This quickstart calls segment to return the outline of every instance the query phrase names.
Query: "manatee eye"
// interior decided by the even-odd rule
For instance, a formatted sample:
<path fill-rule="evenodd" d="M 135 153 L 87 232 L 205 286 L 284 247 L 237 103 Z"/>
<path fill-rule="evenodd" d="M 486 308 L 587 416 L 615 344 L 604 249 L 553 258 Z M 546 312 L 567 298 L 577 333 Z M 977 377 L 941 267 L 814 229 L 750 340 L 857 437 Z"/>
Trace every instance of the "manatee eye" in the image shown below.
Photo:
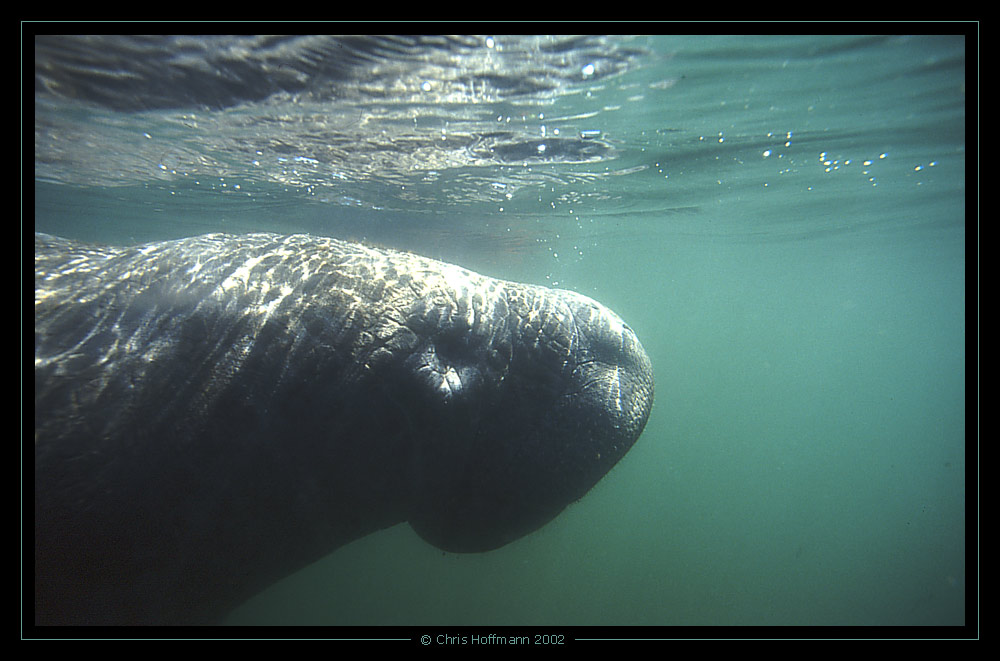
<path fill-rule="evenodd" d="M 425 380 L 426 385 L 444 401 L 449 401 L 455 396 L 459 396 L 464 389 L 460 373 L 454 367 L 442 359 L 432 344 L 423 355 L 423 365 L 419 369 L 420 374 Z"/>
<path fill-rule="evenodd" d="M 476 363 L 476 357 L 469 347 L 459 343 L 438 340 L 431 342 L 411 359 L 411 367 L 428 395 L 435 401 L 448 402 L 467 399 L 480 388 L 483 382 L 482 373 Z"/>

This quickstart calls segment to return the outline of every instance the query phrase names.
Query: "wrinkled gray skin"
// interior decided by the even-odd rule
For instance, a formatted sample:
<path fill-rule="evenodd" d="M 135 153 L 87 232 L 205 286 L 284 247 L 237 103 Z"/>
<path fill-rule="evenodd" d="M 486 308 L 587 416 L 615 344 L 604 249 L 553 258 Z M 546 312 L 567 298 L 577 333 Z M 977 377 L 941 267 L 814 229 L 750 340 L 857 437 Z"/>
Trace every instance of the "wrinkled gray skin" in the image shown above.
<path fill-rule="evenodd" d="M 580 294 L 496 280 L 419 256 L 313 236 L 212 235 L 124 248 L 99 247 L 36 234 L 35 327 L 35 602 L 37 623 L 143 624 L 216 622 L 237 604 L 276 581 L 365 534 L 405 521 L 430 543 L 451 552 L 492 550 L 537 529 L 587 492 L 629 449 L 643 429 L 654 397 L 651 365 L 634 333 L 613 312 Z"/>

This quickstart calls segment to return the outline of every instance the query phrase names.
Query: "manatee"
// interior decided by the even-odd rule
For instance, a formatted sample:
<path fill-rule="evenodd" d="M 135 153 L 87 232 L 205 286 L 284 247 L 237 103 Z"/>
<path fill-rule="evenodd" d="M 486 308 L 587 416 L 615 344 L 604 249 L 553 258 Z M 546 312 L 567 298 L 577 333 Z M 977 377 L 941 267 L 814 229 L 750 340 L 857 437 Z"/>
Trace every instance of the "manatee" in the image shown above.
<path fill-rule="evenodd" d="M 352 540 L 405 521 L 424 539 L 447 552 L 482 552 L 500 547 L 541 527 L 594 486 L 637 441 L 653 405 L 652 364 L 632 329 L 607 308 L 578 293 L 494 279 L 418 255 L 307 235 L 208 235 L 127 247 L 96 246 L 37 233 L 35 253 L 35 405 L 34 508 L 35 614 L 37 624 L 215 624 L 243 600 Z"/>

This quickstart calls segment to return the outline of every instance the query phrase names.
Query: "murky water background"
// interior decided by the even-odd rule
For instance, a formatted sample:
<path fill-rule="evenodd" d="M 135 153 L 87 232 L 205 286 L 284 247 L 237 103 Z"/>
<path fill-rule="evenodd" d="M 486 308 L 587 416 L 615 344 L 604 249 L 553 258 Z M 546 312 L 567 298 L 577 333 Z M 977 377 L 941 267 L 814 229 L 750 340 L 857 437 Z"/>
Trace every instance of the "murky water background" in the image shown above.
<path fill-rule="evenodd" d="M 430 40 L 243 39 L 36 40 L 35 228 L 73 238 L 126 243 L 220 231 L 311 232 L 406 248 L 495 276 L 578 290 L 610 306 L 635 328 L 651 357 L 658 380 L 654 412 L 638 445 L 591 493 L 541 530 L 498 551 L 477 555 L 441 554 L 402 525 L 359 540 L 263 593 L 231 615 L 231 624 L 550 625 L 959 625 L 965 620 L 965 245 L 965 43 L 962 37 L 762 37 L 508 38 L 497 36 Z"/>

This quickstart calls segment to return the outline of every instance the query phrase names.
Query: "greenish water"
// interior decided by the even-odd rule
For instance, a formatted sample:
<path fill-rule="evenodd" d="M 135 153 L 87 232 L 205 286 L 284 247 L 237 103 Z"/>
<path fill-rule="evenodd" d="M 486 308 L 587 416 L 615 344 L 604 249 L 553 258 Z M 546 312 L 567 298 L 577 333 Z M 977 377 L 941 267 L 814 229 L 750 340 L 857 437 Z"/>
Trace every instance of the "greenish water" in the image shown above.
<path fill-rule="evenodd" d="M 475 164 L 403 168 L 392 176 L 338 176 L 334 165 L 281 179 L 267 149 L 241 151 L 209 137 L 236 130 L 225 122 L 252 111 L 243 108 L 197 113 L 183 122 L 178 111 L 138 114 L 57 109 L 36 114 L 36 149 L 40 124 L 69 122 L 101 148 L 64 162 L 81 164 L 36 178 L 35 228 L 64 236 L 127 242 L 216 231 L 301 231 L 374 240 L 453 261 L 491 275 L 578 290 L 613 308 L 635 329 L 653 361 L 657 399 L 648 426 L 633 450 L 595 489 L 538 532 L 489 554 L 444 555 L 402 525 L 359 540 L 264 592 L 231 614 L 229 624 L 452 625 L 958 625 L 966 623 L 966 343 L 965 42 L 962 37 L 662 37 L 634 40 L 646 53 L 625 71 L 596 81 L 580 80 L 555 97 L 491 100 L 476 112 L 538 138 L 597 130 L 612 152 L 596 162 Z M 105 174 L 123 171 L 95 186 L 65 174 L 86 167 Z M 435 122 L 468 106 L 438 108 Z M 150 157 L 140 151 L 160 137 L 169 134 Z M 245 140 L 272 144 L 260 131 Z"/>

